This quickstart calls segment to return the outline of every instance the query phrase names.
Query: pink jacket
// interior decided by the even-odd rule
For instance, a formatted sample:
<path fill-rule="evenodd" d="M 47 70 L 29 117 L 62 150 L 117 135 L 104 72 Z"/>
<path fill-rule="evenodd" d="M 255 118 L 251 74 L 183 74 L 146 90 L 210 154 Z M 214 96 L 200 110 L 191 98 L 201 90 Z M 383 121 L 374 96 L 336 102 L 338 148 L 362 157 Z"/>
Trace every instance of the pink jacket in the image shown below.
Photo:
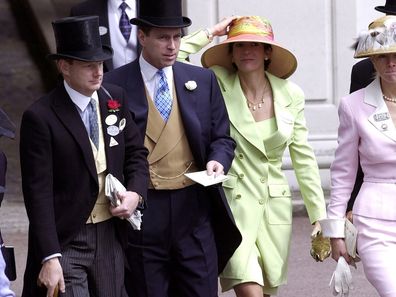
<path fill-rule="evenodd" d="M 396 129 L 383 98 L 379 79 L 377 78 L 368 86 L 342 98 L 339 108 L 339 117 L 340 123 L 338 133 L 338 147 L 335 153 L 335 158 L 331 166 L 331 200 L 328 207 L 328 218 L 344 218 L 348 201 L 354 185 L 359 159 L 364 173 L 364 182 L 353 207 L 353 213 L 367 217 L 390 220 L 396 220 Z"/>

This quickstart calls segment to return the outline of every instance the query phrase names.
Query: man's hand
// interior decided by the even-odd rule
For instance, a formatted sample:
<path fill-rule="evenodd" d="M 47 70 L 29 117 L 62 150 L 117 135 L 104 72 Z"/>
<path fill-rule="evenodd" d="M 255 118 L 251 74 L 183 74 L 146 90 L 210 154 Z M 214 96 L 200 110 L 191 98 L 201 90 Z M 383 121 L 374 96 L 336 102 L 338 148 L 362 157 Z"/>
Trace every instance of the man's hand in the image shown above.
<path fill-rule="evenodd" d="M 53 297 L 56 287 L 59 286 L 59 290 L 63 293 L 65 293 L 65 285 L 63 275 L 63 271 L 58 258 L 53 258 L 44 262 L 40 271 L 37 282 L 39 286 L 45 286 L 47 289 L 47 297 Z"/>
<path fill-rule="evenodd" d="M 206 166 L 207 172 L 207 173 L 210 177 L 213 173 L 215 177 L 219 176 L 220 174 L 224 174 L 224 168 L 222 164 L 216 161 L 212 160 L 213 161 L 209 161 Z"/>
<path fill-rule="evenodd" d="M 125 191 L 127 192 L 118 192 L 117 195 L 118 199 L 120 203 L 119 205 L 115 207 L 111 206 L 110 211 L 113 216 L 116 216 L 120 218 L 129 218 L 135 210 L 137 207 L 139 203 L 139 195 L 135 192 L 129 191 Z"/>

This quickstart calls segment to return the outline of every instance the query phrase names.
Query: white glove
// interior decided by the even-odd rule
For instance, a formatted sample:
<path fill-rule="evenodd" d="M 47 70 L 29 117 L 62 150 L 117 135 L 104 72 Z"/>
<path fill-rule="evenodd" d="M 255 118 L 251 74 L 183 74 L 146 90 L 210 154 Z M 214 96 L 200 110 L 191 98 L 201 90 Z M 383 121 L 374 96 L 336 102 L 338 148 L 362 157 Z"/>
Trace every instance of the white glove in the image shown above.
<path fill-rule="evenodd" d="M 333 296 L 348 297 L 349 295 L 349 290 L 354 288 L 353 287 L 352 280 L 352 276 L 349 265 L 348 264 L 345 259 L 341 256 L 338 261 L 335 271 L 334 271 L 330 281 L 329 285 L 332 289 Z"/>

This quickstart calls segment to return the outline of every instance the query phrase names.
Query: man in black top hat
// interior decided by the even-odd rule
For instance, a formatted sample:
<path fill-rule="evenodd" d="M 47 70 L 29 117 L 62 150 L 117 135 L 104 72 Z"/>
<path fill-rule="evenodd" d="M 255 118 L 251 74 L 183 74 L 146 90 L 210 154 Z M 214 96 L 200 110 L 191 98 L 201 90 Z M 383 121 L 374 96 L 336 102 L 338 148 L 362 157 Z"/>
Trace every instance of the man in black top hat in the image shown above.
<path fill-rule="evenodd" d="M 31 105 L 23 114 L 20 135 L 20 154 L 23 192 L 29 223 L 28 254 L 22 296 L 30 297 L 53 296 L 57 286 L 67 297 L 80 296 L 125 297 L 126 293 L 124 287 L 124 265 L 122 244 L 126 242 L 127 221 L 122 219 L 130 216 L 146 194 L 148 170 L 147 163 L 147 151 L 144 147 L 138 129 L 124 100 L 124 92 L 117 86 L 106 84 L 102 86 L 103 61 L 112 57 L 112 49 L 101 44 L 97 16 L 63 18 L 52 23 L 58 52 L 49 56 L 56 60 L 58 68 L 64 79 L 55 89 Z M 125 185 L 127 191 L 118 193 L 119 206 L 111 207 L 104 194 L 105 177 L 109 172 Z"/>
<path fill-rule="evenodd" d="M 373 65 L 370 59 L 366 58 L 356 63 L 353 67 L 351 73 L 350 93 L 354 92 L 369 85 L 373 81 L 375 77 L 375 70 Z M 361 166 L 359 165 L 356 179 L 355 184 L 353 190 L 351 194 L 351 198 L 348 203 L 347 211 L 351 211 L 355 200 L 358 194 L 362 184 L 364 176 Z M 396 15 L 396 0 L 386 0 L 385 6 L 376 6 L 375 10 L 385 13 L 387 15 Z M 351 213 L 349 213 L 349 217 L 351 217 Z"/>
<path fill-rule="evenodd" d="M 142 230 L 138 232 L 129 229 L 129 247 L 126 253 L 132 275 L 126 282 L 140 279 L 128 294 L 135 297 L 189 296 L 212 297 L 218 294 L 217 276 L 242 240 L 234 221 L 220 184 L 205 187 L 187 178 L 184 174 L 196 171 L 202 171 L 206 174 L 216 176 L 228 171 L 234 156 L 235 143 L 229 134 L 229 120 L 221 93 L 214 74 L 210 70 L 175 61 L 179 50 L 181 34 L 181 29 L 191 24 L 190 19 L 182 16 L 181 0 L 146 0 L 140 2 L 139 17 L 132 19 L 131 23 L 138 26 L 138 38 L 143 50 L 138 60 L 105 74 L 105 81 L 121 85 L 127 92 L 129 106 L 134 115 L 149 153 L 150 180 L 148 194 L 148 206 L 144 213 Z"/>

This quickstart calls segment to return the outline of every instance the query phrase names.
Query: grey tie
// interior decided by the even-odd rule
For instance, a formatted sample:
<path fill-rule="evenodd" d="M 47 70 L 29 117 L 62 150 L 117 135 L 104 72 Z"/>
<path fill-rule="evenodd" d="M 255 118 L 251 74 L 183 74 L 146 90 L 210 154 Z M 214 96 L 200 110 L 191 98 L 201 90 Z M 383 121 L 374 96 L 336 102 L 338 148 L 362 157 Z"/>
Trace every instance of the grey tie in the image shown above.
<path fill-rule="evenodd" d="M 89 106 L 89 118 L 90 134 L 90 138 L 96 147 L 97 148 L 98 148 L 99 142 L 99 132 L 98 121 L 97 112 L 96 103 L 94 99 L 91 99 Z"/>

